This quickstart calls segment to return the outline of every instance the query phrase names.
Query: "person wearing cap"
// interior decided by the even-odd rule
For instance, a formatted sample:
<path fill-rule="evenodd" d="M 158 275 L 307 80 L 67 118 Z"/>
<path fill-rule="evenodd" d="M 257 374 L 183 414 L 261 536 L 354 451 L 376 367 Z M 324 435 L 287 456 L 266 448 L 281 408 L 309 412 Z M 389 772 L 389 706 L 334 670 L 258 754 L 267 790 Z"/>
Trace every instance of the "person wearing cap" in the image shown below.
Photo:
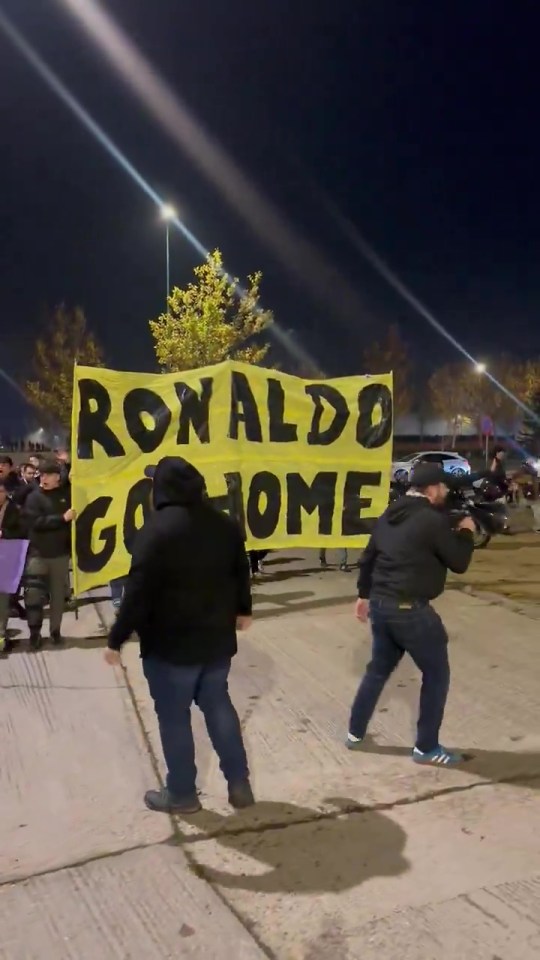
<path fill-rule="evenodd" d="M 62 469 L 59 463 L 55 460 L 46 462 L 41 467 L 40 486 L 29 494 L 23 509 L 23 517 L 30 543 L 27 564 L 24 577 L 24 593 L 31 648 L 37 651 L 42 645 L 42 628 L 47 597 L 50 601 L 50 635 L 54 646 L 62 643 L 61 627 L 65 604 L 66 584 L 69 579 L 69 562 L 71 550 L 71 525 L 77 516 L 71 506 L 70 485 L 62 482 Z"/>
<path fill-rule="evenodd" d="M 443 593 L 448 570 L 460 574 L 465 573 L 470 563 L 474 548 L 474 521 L 469 517 L 462 518 L 456 529 L 451 528 L 449 516 L 443 509 L 453 479 L 437 464 L 422 463 L 414 469 L 409 491 L 389 506 L 377 522 L 360 562 L 356 616 L 363 623 L 370 617 L 372 632 L 372 657 L 357 692 L 352 708 L 346 746 L 353 750 L 361 749 L 371 719 L 386 682 L 407 652 L 423 675 L 416 742 L 412 756 L 415 763 L 448 766 L 461 762 L 464 757 L 441 746 L 439 739 L 450 681 L 447 631 L 430 602 Z"/>
<path fill-rule="evenodd" d="M 204 478 L 195 467 L 179 457 L 163 457 L 153 471 L 153 509 L 133 543 L 131 565 L 119 611 L 110 632 L 105 658 L 111 666 L 120 665 L 120 649 L 135 631 L 138 635 L 143 669 L 154 702 L 167 769 L 166 787 L 146 792 L 144 800 L 150 810 L 187 815 L 201 810 L 196 785 L 195 749 L 191 724 L 191 707 L 194 702 L 203 713 L 207 729 L 228 786 L 229 802 L 238 810 L 254 803 L 240 723 L 227 687 L 232 657 L 237 653 L 237 631 L 247 629 L 251 622 L 252 606 L 249 565 L 240 526 L 226 514 L 216 509 L 206 496 Z"/>

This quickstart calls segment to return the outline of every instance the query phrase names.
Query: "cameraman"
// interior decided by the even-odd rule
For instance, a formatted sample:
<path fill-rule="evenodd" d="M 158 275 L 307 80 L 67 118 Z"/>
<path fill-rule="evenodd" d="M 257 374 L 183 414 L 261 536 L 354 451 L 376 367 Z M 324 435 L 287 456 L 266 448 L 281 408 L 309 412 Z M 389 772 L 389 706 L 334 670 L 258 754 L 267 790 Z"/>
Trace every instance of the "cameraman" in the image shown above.
<path fill-rule="evenodd" d="M 370 617 L 372 629 L 372 657 L 353 703 L 347 741 L 348 749 L 360 749 L 383 688 L 405 653 L 409 654 L 422 673 L 422 683 L 416 744 L 413 751 L 413 760 L 418 763 L 449 766 L 461 762 L 462 756 L 450 752 L 440 745 L 439 737 L 449 686 L 448 638 L 444 625 L 429 602 L 443 593 L 448 569 L 456 573 L 465 573 L 472 559 L 474 523 L 468 516 L 460 520 L 456 531 L 451 528 L 448 516 L 443 509 L 452 480 L 438 464 L 421 463 L 414 470 L 408 492 L 391 504 L 379 519 L 360 562 L 356 616 L 363 623 Z"/>

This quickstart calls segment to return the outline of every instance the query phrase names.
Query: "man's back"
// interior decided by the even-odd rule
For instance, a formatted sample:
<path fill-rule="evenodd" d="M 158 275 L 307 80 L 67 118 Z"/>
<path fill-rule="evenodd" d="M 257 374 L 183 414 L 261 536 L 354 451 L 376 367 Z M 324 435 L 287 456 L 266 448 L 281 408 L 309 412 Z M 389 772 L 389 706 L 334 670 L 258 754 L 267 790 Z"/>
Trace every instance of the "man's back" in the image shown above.
<path fill-rule="evenodd" d="M 252 613 L 248 563 L 240 530 L 230 518 L 216 510 L 201 497 L 201 488 L 190 488 L 190 478 L 182 473 L 179 458 L 166 458 L 165 467 L 169 471 L 165 484 L 161 464 L 154 480 L 155 510 L 135 540 L 131 568 L 123 604 L 111 635 L 112 641 L 136 630 L 140 638 L 142 657 L 151 654 L 176 663 L 204 663 L 236 653 L 236 618 Z"/>

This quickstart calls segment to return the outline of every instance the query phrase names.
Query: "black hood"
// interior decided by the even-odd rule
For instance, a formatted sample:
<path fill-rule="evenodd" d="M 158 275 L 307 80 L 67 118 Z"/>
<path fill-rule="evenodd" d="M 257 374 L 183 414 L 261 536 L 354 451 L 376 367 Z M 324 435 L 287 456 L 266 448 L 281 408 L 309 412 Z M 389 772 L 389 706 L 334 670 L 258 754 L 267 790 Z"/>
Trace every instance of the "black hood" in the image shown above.
<path fill-rule="evenodd" d="M 388 507 L 385 513 L 385 517 L 388 523 L 392 525 L 397 525 L 403 522 L 416 512 L 423 509 L 431 508 L 431 503 L 425 496 L 411 495 L 405 495 L 402 496 Z"/>
<path fill-rule="evenodd" d="M 169 505 L 188 505 L 201 502 L 205 492 L 205 479 L 194 466 L 180 457 L 164 457 L 158 463 L 153 474 L 153 501 L 155 509 L 158 510 Z"/>

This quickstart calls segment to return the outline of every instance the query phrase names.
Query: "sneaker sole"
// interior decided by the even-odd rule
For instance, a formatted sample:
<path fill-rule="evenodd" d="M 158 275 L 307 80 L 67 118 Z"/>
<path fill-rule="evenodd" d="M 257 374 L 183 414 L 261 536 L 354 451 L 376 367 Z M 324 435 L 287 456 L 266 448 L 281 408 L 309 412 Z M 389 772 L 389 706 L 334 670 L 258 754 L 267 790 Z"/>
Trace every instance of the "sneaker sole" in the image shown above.
<path fill-rule="evenodd" d="M 169 815 L 186 816 L 194 815 L 202 811 L 202 805 L 195 806 L 188 808 L 175 806 L 171 805 L 166 807 L 156 806 L 148 802 L 145 798 L 145 804 L 147 808 L 153 812 L 164 813 Z"/>

